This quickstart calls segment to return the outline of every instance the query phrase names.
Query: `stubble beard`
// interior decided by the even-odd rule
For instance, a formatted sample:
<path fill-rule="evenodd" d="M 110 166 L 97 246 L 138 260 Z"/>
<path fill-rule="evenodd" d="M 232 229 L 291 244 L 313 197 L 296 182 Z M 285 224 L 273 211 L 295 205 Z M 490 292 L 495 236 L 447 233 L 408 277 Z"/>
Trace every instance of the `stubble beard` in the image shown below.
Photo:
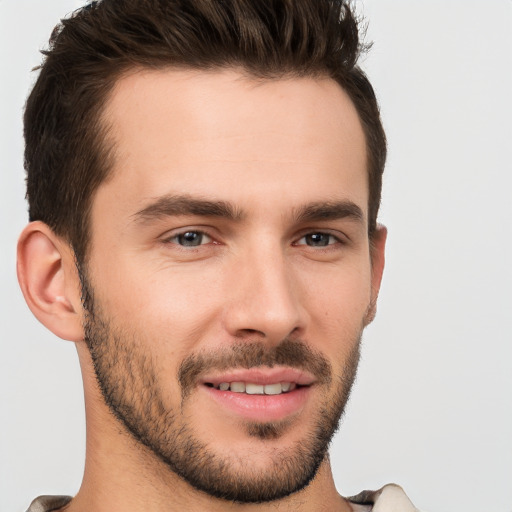
<path fill-rule="evenodd" d="M 359 360 L 361 331 L 353 341 L 353 347 L 340 375 L 333 376 L 330 364 L 320 353 L 314 352 L 302 341 L 285 340 L 277 347 L 269 348 L 262 343 L 235 344 L 229 354 L 215 355 L 213 363 L 207 356 L 192 355 L 182 362 L 177 376 L 182 397 L 181 406 L 172 408 L 167 405 L 158 378 L 158 361 L 133 334 L 118 328 L 105 318 L 98 304 L 94 304 L 91 290 L 82 274 L 83 303 L 88 313 L 84 326 L 85 338 L 93 362 L 96 378 L 103 397 L 111 412 L 135 439 L 144 445 L 174 473 L 196 489 L 216 498 L 242 503 L 266 502 L 281 499 L 306 487 L 315 476 L 326 456 L 329 445 L 342 417 L 355 378 Z M 267 366 L 286 364 L 311 371 L 322 383 L 324 390 L 314 420 L 298 442 L 286 449 L 268 450 L 268 465 L 256 474 L 248 453 L 231 454 L 220 453 L 199 438 L 184 414 L 194 383 L 194 372 L 199 373 L 205 366 L 216 367 L 237 363 L 242 367 Z M 264 423 L 248 422 L 241 424 L 247 435 L 263 445 L 286 437 L 289 421 Z"/>

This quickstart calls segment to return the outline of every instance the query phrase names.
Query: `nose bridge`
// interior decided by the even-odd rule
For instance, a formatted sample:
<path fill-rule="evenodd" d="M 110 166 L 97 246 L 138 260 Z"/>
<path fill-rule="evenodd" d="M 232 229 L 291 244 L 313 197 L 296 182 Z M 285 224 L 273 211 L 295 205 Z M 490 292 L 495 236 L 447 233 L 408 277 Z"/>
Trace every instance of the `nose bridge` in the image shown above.
<path fill-rule="evenodd" d="M 293 270 L 286 258 L 285 251 L 281 244 L 269 242 L 254 243 L 237 261 L 230 305 L 226 314 L 226 324 L 231 334 L 239 337 L 256 333 L 271 342 L 277 343 L 292 333 L 301 329 L 304 321 L 297 284 L 293 278 Z"/>

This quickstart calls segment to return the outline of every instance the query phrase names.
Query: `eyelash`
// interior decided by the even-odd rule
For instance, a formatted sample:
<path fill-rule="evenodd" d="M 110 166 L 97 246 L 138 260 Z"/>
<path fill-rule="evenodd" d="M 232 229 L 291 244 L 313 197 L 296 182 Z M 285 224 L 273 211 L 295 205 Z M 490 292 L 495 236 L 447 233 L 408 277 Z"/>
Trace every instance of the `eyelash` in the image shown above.
<path fill-rule="evenodd" d="M 316 248 L 320 249 L 327 250 L 332 246 L 340 244 L 344 244 L 344 241 L 339 237 L 331 233 L 322 231 L 313 231 L 307 233 L 300 238 L 292 245 L 302 245 Z M 306 243 L 298 243 L 306 238 L 315 236 L 319 235 L 328 239 L 326 245 L 309 245 Z"/>
<path fill-rule="evenodd" d="M 169 244 L 173 244 L 186 249 L 184 250 L 196 249 L 201 246 L 213 243 L 214 244 L 219 244 L 209 234 L 202 230 L 196 229 L 188 229 L 168 237 L 163 240 L 163 243 Z M 331 233 L 323 231 L 311 231 L 304 234 L 291 245 L 298 246 L 305 246 L 315 248 L 321 250 L 328 250 L 339 244 L 344 245 L 345 241 L 339 237 Z M 301 241 L 306 239 L 309 237 L 318 236 L 319 235 L 323 237 L 328 237 L 327 243 L 324 245 L 310 245 L 307 243 L 300 243 Z M 198 245 L 187 245 L 178 242 L 179 239 L 188 235 L 198 235 L 200 238 Z M 209 240 L 205 243 L 202 243 L 205 236 Z"/>
<path fill-rule="evenodd" d="M 201 238 L 200 243 L 204 237 L 208 238 L 211 241 L 206 243 L 216 243 L 212 237 L 205 232 L 201 230 L 195 229 L 190 229 L 174 234 L 164 239 L 163 242 L 167 244 L 173 244 L 181 247 L 190 248 L 196 248 L 206 244 L 202 243 L 195 245 L 185 245 L 180 243 L 174 242 L 176 240 L 187 235 L 199 235 Z"/>

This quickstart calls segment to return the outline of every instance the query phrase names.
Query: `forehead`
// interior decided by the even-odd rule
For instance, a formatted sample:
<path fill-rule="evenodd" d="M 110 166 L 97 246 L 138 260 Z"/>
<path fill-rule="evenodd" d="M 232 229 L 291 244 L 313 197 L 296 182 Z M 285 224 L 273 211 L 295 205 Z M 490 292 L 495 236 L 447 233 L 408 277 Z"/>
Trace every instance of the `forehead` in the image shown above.
<path fill-rule="evenodd" d="M 273 196 L 295 198 L 296 202 L 338 198 L 333 196 L 348 194 L 366 211 L 367 193 L 366 151 L 365 137 L 356 111 L 347 94 L 332 79 L 296 78 L 261 80 L 249 78 L 234 70 L 210 72 L 172 69 L 133 72 L 119 79 L 103 112 L 115 149 L 114 167 L 111 179 L 99 187 L 97 199 L 109 194 L 123 201 L 127 207 L 138 210 L 149 200 L 164 194 L 189 194 L 243 202 L 249 206 L 260 197 L 271 203 Z"/>

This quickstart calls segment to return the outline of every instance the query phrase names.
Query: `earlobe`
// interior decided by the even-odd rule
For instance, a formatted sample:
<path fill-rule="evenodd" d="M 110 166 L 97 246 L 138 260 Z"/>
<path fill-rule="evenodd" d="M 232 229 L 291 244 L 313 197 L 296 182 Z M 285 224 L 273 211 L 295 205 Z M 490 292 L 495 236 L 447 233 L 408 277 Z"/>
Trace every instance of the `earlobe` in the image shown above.
<path fill-rule="evenodd" d="M 82 319 L 82 312 L 79 281 L 74 262 L 74 255 L 72 249 L 45 224 L 39 221 L 29 223 L 23 231 L 18 241 L 17 260 L 17 273 L 20 286 L 28 306 L 37 319 L 55 334 L 64 339 L 74 341 L 79 341 L 83 339 Z"/>
<path fill-rule="evenodd" d="M 371 279 L 371 299 L 365 318 L 365 326 L 372 322 L 376 314 L 377 304 L 377 300 L 380 289 L 385 262 L 385 248 L 387 236 L 387 228 L 382 225 L 378 225 L 376 231 L 372 237 L 370 244 L 371 270 L 372 270 Z"/>

